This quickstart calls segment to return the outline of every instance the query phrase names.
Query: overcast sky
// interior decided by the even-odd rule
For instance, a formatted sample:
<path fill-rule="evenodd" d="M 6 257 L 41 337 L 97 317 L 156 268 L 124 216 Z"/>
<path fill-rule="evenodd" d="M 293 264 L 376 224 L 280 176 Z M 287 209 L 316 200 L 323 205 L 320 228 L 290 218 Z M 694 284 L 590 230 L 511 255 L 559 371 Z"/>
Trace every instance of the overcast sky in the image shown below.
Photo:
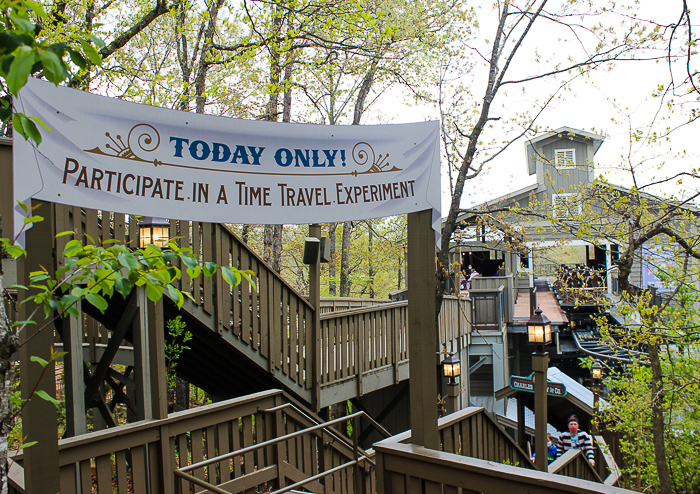
<path fill-rule="evenodd" d="M 646 125 L 658 111 L 659 101 L 649 97 L 658 85 L 668 83 L 669 75 L 668 66 L 663 63 L 634 61 L 618 63 L 611 71 L 597 70 L 591 78 L 574 82 L 564 101 L 559 101 L 546 110 L 539 121 L 540 125 L 554 129 L 565 126 L 591 131 L 605 135 L 606 139 L 595 157 L 597 174 L 604 173 L 614 183 L 628 186 L 632 184 L 629 175 L 615 170 L 623 166 L 630 149 L 629 124 L 634 128 Z M 673 132 L 670 143 L 652 148 L 648 146 L 633 146 L 632 161 L 641 167 L 643 180 L 672 175 L 679 171 L 698 167 L 700 144 L 695 124 Z M 526 174 L 524 140 L 514 144 L 490 164 L 489 170 L 466 185 L 462 207 L 477 204 L 534 183 L 534 177 Z M 563 35 L 547 28 L 535 32 L 512 72 L 519 74 L 532 73 L 532 58 L 533 48 L 545 56 L 550 49 L 563 57 L 580 49 L 578 43 L 557 42 Z M 536 109 L 534 100 L 554 87 L 550 81 L 530 83 L 525 94 L 509 89 L 508 97 L 501 96 L 497 103 L 506 105 L 506 109 L 495 109 L 494 116 L 511 112 Z M 389 118 L 396 123 L 439 118 L 437 110 L 424 106 L 414 107 L 398 104 L 388 111 L 386 106 L 382 106 L 383 120 Z M 650 2 L 642 14 L 660 23 L 676 22 L 681 11 L 681 2 L 675 0 L 667 2 Z M 479 22 L 484 33 L 496 17 L 489 2 L 484 2 L 479 11 Z M 471 74 L 475 96 L 484 93 L 480 86 L 485 79 L 484 67 Z M 443 181 L 443 215 L 449 205 L 449 185 L 445 177 Z M 676 194 L 680 189 L 674 185 L 654 192 Z M 678 111 L 673 123 L 678 124 L 688 119 Z M 691 188 L 695 185 L 686 180 L 684 185 Z M 685 156 L 681 158 L 673 156 L 683 152 Z M 700 33 L 700 24 L 693 29 Z M 663 163 L 662 169 L 656 168 Z"/>

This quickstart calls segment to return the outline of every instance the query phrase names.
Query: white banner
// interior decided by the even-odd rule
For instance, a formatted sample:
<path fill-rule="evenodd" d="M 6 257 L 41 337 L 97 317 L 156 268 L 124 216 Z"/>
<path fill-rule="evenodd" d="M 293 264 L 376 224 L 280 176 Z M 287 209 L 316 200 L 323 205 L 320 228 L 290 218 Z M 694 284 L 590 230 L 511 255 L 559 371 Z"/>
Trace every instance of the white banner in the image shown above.
<path fill-rule="evenodd" d="M 375 218 L 432 209 L 434 230 L 440 231 L 440 158 L 438 122 L 371 126 L 337 126 L 290 124 L 201 115 L 126 102 L 30 79 L 19 95 L 18 109 L 27 115 L 37 117 L 52 130 L 41 129 L 43 140 L 38 149 L 20 137 L 14 139 L 14 198 L 28 204 L 30 198 L 93 209 L 173 219 L 240 224 L 311 224 Z M 21 228 L 23 211 L 16 207 L 16 229 Z"/>

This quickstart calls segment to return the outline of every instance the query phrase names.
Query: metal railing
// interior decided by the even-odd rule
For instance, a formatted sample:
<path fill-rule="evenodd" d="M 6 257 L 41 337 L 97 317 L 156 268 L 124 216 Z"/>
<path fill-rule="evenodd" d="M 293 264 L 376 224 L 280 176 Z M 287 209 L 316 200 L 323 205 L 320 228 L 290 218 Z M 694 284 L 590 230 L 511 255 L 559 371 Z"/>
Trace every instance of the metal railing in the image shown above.
<path fill-rule="evenodd" d="M 386 438 L 391 434 L 370 416 L 363 411 L 356 412 L 349 415 L 321 423 L 289 402 L 282 405 L 259 411 L 263 413 L 275 413 L 287 409 L 291 409 L 303 416 L 310 422 L 315 424 L 300 430 L 253 445 L 182 467 L 174 470 L 175 477 L 197 485 L 217 494 L 229 494 L 229 492 L 187 473 L 215 464 L 219 465 L 226 460 L 252 453 L 263 448 L 267 448 L 316 431 L 322 431 L 332 436 L 337 440 L 344 442 L 348 441 L 330 427 L 351 420 L 353 433 L 352 438 L 352 459 L 332 468 L 324 470 L 316 474 L 287 486 L 275 490 L 270 494 L 282 494 L 302 487 L 347 469 L 353 467 L 354 484 L 356 493 L 358 487 L 365 486 L 361 469 L 361 462 L 368 462 L 372 468 L 376 467 L 375 463 L 371 460 L 373 453 L 368 452 L 359 447 L 359 431 L 357 419 L 363 417 Z M 186 492 L 179 484 L 180 492 Z M 319 460 L 312 457 L 312 461 Z"/>

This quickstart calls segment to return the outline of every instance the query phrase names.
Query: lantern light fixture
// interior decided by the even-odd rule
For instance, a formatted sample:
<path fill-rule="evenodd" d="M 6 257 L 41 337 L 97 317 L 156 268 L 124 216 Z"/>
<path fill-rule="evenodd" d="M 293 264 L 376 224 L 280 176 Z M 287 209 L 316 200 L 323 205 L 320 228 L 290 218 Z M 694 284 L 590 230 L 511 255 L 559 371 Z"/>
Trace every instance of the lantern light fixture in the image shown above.
<path fill-rule="evenodd" d="M 150 244 L 152 244 L 162 248 L 166 246 L 170 239 L 170 223 L 165 218 L 143 217 L 141 222 L 139 224 L 139 247 L 143 248 Z"/>
<path fill-rule="evenodd" d="M 537 308 L 531 318 L 526 323 L 528 331 L 528 339 L 529 343 L 538 345 L 538 351 L 541 352 L 544 345 L 551 343 L 552 339 L 551 332 L 551 322 L 547 317 L 543 315 L 541 309 Z"/>
<path fill-rule="evenodd" d="M 597 362 L 592 366 L 591 370 L 591 374 L 594 381 L 599 381 L 602 379 L 603 375 L 603 369 L 602 365 L 598 362 Z"/>
<path fill-rule="evenodd" d="M 448 378 L 448 385 L 454 386 L 458 384 L 456 378 L 461 376 L 461 363 L 459 358 L 455 356 L 453 352 L 450 352 L 448 356 L 444 359 L 442 363 L 443 371 L 444 376 Z"/>

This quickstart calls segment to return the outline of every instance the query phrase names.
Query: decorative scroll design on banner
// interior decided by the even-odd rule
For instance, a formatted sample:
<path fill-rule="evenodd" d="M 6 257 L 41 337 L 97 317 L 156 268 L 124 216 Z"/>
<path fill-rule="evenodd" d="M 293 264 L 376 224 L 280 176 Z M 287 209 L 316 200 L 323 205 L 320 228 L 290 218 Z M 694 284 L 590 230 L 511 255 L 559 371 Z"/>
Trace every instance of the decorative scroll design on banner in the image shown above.
<path fill-rule="evenodd" d="M 163 163 L 156 159 L 152 160 L 144 159 L 135 152 L 134 149 L 146 152 L 151 152 L 156 150 L 160 144 L 160 136 L 157 130 L 149 124 L 142 123 L 134 126 L 130 131 L 125 144 L 121 135 L 116 135 L 116 140 L 108 131 L 104 134 L 112 142 L 106 144 L 105 147 L 108 151 L 104 151 L 98 147 L 84 151 L 87 152 L 148 163 L 152 163 L 156 166 Z"/>
<path fill-rule="evenodd" d="M 104 133 L 109 141 L 105 144 L 103 149 L 98 147 L 83 150 L 89 153 L 151 164 L 155 166 L 165 166 L 223 173 L 230 173 L 275 176 L 289 176 L 289 173 L 262 172 L 239 170 L 230 170 L 164 162 L 158 159 L 147 159 L 139 154 L 155 151 L 160 145 L 161 141 L 160 134 L 151 124 L 141 123 L 132 127 L 125 142 L 120 134 L 114 136 L 109 132 Z M 355 171 L 344 173 L 304 173 L 304 176 L 355 176 L 373 173 L 385 173 L 401 171 L 402 169 L 392 165 L 388 162 L 389 154 L 381 154 L 377 155 L 371 145 L 366 142 L 359 142 L 353 148 L 352 155 L 353 159 L 358 166 L 363 166 L 371 162 L 370 168 L 361 172 Z"/>
<path fill-rule="evenodd" d="M 388 153 L 385 155 L 379 154 L 378 159 L 371 145 L 365 142 L 358 142 L 353 148 L 352 155 L 353 159 L 357 165 L 362 166 L 371 161 L 372 165 L 368 170 L 361 172 L 354 171 L 350 173 L 354 176 L 371 173 L 381 173 L 398 171 L 402 171 L 395 166 L 391 169 L 387 169 L 391 164 L 386 160 L 390 157 Z"/>

